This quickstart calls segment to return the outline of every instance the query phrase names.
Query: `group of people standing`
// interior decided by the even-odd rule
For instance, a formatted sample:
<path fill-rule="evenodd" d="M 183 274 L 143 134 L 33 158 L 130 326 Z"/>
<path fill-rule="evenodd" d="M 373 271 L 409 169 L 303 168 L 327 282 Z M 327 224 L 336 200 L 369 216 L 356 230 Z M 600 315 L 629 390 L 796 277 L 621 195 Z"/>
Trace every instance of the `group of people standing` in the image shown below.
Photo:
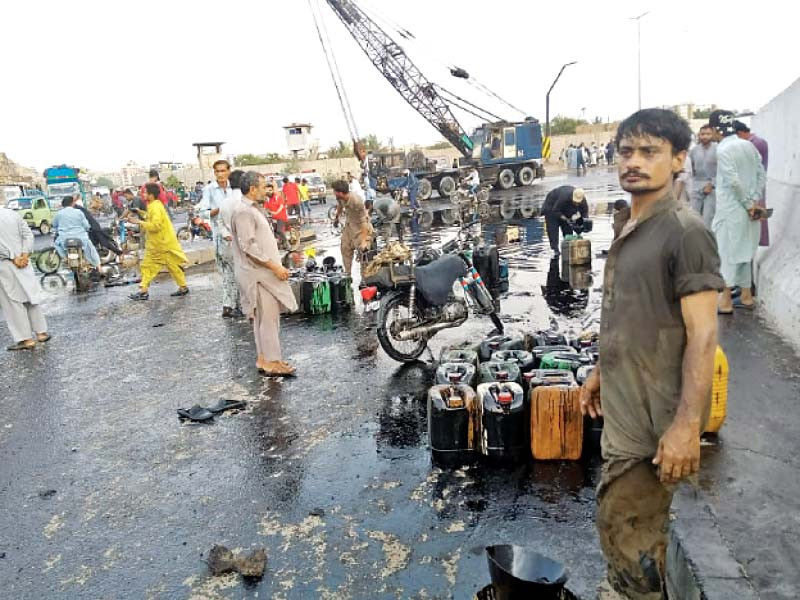
<path fill-rule="evenodd" d="M 576 169 L 577 175 L 586 175 L 588 167 L 593 167 L 605 165 L 613 165 L 615 161 L 615 148 L 612 140 L 607 143 L 598 145 L 595 141 L 589 146 L 582 142 L 578 145 L 572 144 L 562 150 L 559 157 L 559 161 L 563 163 L 564 167 L 568 169 Z"/>

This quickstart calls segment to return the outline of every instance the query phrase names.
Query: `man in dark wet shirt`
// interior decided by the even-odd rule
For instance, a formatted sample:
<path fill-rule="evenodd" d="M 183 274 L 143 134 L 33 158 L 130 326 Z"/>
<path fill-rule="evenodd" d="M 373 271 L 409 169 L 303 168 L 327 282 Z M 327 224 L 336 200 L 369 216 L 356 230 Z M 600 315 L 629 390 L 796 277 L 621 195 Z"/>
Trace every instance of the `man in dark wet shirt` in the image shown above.
<path fill-rule="evenodd" d="M 621 187 L 632 195 L 631 216 L 611 245 L 605 269 L 600 337 L 600 361 L 582 390 L 581 404 L 584 414 L 604 417 L 602 449 L 605 462 L 597 495 L 598 507 L 596 520 L 601 546 L 608 563 L 608 579 L 600 597 L 657 600 L 665 598 L 664 571 L 669 511 L 675 484 L 697 473 L 700 462 L 700 437 L 708 417 L 717 332 L 716 298 L 723 285 L 716 242 L 699 217 L 676 201 L 672 190 L 673 175 L 682 169 L 691 137 L 688 124 L 669 110 L 649 109 L 637 112 L 621 123 L 616 136 Z"/>
<path fill-rule="evenodd" d="M 575 221 L 588 218 L 588 206 L 583 189 L 565 185 L 551 190 L 546 196 L 541 209 L 541 213 L 545 218 L 546 231 L 553 251 L 559 255 L 559 230 L 565 236 L 572 234 Z"/>

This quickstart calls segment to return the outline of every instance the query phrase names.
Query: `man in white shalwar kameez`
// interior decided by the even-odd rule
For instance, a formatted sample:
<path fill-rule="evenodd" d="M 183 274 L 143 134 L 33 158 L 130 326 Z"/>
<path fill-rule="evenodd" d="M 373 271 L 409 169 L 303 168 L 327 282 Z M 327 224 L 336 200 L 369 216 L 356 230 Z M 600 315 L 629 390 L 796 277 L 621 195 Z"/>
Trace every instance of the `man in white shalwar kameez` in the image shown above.
<path fill-rule="evenodd" d="M 716 199 L 716 211 L 712 225 L 712 229 L 716 237 L 721 261 L 721 273 L 727 286 L 720 296 L 718 312 L 722 314 L 732 314 L 734 306 L 730 289 L 736 285 L 741 288 L 741 298 L 736 306 L 753 309 L 751 263 L 758 247 L 760 236 L 760 219 L 765 216 L 765 210 L 758 205 L 764 191 L 766 177 L 760 156 L 754 145 L 736 136 L 733 123 L 735 115 L 728 111 L 717 110 L 710 115 L 710 122 L 720 139 L 717 150 Z"/>
<path fill-rule="evenodd" d="M 29 261 L 29 256 L 32 251 L 34 238 L 29 227 L 18 214 L 4 206 L 0 206 L 0 308 L 15 343 L 7 350 L 22 350 L 35 348 L 37 342 L 46 342 L 51 338 L 47 331 L 47 324 L 41 306 L 43 294 Z"/>
<path fill-rule="evenodd" d="M 253 318 L 255 341 L 258 355 L 256 365 L 260 373 L 269 376 L 295 376 L 295 369 L 282 359 L 279 335 L 280 325 L 280 313 L 298 309 L 294 294 L 288 281 L 289 271 L 283 267 L 271 224 L 261 207 L 266 196 L 266 182 L 264 176 L 254 172 L 246 172 L 241 181 L 242 200 L 234 206 L 231 222 L 236 280 L 241 291 L 242 308 L 246 316 Z"/>

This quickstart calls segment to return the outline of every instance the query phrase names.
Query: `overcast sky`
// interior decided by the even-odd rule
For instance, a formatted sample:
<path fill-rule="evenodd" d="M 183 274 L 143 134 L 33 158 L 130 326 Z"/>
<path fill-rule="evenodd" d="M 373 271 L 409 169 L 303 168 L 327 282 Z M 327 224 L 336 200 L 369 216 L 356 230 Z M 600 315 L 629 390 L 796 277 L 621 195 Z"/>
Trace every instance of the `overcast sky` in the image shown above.
<path fill-rule="evenodd" d="M 16 162 L 41 169 L 60 162 L 101 170 L 116 170 L 130 160 L 146 164 L 162 160 L 192 161 L 194 141 L 226 141 L 225 153 L 287 152 L 282 126 L 297 121 L 311 122 L 323 148 L 349 136 L 314 27 L 308 0 L 225 0 L 52 1 L 3 0 L 2 54 L 4 82 L 0 107 L 0 149 Z M 645 0 L 544 2 L 511 0 L 356 0 L 362 6 L 413 31 L 418 41 L 407 43 L 389 29 L 426 75 L 509 120 L 522 116 L 449 75 L 445 65 L 456 64 L 523 111 L 544 121 L 545 94 L 562 64 L 573 60 L 551 95 L 551 114 L 618 120 L 637 109 L 637 44 L 635 16 L 650 11 L 641 21 L 643 106 L 715 103 L 724 107 L 758 109 L 800 76 L 796 35 L 800 4 L 783 0 L 739 1 L 674 0 L 668 3 Z M 381 77 L 323 0 L 310 0 L 320 7 L 361 134 L 374 133 L 397 144 L 437 142 L 441 137 Z M 463 126 L 470 131 L 479 120 L 455 110 Z"/>

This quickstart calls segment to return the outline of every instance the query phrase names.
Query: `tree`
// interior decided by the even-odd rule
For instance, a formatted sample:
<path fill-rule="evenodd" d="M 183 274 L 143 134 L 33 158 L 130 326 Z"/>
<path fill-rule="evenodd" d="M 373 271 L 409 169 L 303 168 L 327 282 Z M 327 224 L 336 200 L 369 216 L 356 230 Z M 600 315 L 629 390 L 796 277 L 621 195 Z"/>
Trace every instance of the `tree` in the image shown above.
<path fill-rule="evenodd" d="M 110 179 L 106 177 L 102 176 L 97 178 L 96 183 L 97 187 L 106 187 L 110 189 L 114 188 L 114 182 Z"/>
<path fill-rule="evenodd" d="M 344 158 L 348 157 L 353 156 L 353 149 L 352 144 L 344 141 L 339 141 L 336 145 L 329 148 L 326 152 L 328 158 Z"/>
<path fill-rule="evenodd" d="M 167 178 L 164 183 L 165 187 L 176 190 L 183 186 L 182 182 L 173 174 L 170 174 Z"/>
<path fill-rule="evenodd" d="M 446 141 L 441 141 L 426 147 L 426 149 L 431 150 L 442 150 L 449 149 L 453 146 L 450 142 Z"/>
<path fill-rule="evenodd" d="M 588 122 L 582 119 L 578 119 L 557 115 L 551 120 L 550 127 L 550 136 L 554 135 L 575 134 L 578 126 L 583 125 L 588 125 Z"/>
<path fill-rule="evenodd" d="M 698 109 L 693 111 L 693 119 L 707 119 L 710 117 L 710 113 L 713 112 L 709 109 L 706 109 L 702 110 Z"/>
<path fill-rule="evenodd" d="M 253 154 L 245 154 L 237 155 L 234 160 L 237 167 L 252 166 L 268 164 L 272 164 L 284 162 L 285 158 L 277 153 L 268 153 L 263 155 Z"/>

